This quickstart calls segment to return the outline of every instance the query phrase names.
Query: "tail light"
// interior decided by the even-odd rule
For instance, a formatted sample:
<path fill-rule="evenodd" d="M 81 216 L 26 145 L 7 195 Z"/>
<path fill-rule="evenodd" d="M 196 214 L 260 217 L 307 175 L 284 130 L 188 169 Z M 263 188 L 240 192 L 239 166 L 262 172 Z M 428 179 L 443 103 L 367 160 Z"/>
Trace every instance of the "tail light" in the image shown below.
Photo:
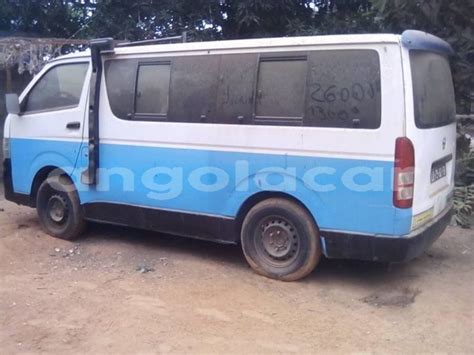
<path fill-rule="evenodd" d="M 394 180 L 393 203 L 395 207 L 402 208 L 411 208 L 413 203 L 414 187 L 414 179 L 415 165 L 414 148 L 412 142 L 407 137 L 400 137 L 396 139 L 395 154 Z"/>

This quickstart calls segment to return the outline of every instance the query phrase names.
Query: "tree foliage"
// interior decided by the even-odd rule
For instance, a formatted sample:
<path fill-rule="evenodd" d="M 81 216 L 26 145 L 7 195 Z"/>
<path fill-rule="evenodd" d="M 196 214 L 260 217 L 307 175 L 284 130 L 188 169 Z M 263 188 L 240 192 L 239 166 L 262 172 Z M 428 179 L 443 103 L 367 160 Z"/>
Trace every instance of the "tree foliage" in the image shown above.
<path fill-rule="evenodd" d="M 53 37 L 69 37 L 82 26 L 88 13 L 83 12 L 83 4 L 79 1 L 53 1 L 31 0 L 22 1 L 18 0 L 0 0 L 0 30 L 6 31 L 27 33 L 34 36 Z"/>
<path fill-rule="evenodd" d="M 141 39 L 179 33 L 184 30 L 193 34 L 195 40 L 227 38 L 243 38 L 294 35 L 295 34 L 365 32 L 376 29 L 373 24 L 372 6 L 370 0 L 188 0 L 31 0 L 0 0 L 0 30 L 9 30 L 27 32 L 43 36 L 58 36 L 65 37 L 76 34 L 80 37 L 112 36 L 119 39 Z"/>
<path fill-rule="evenodd" d="M 456 53 L 452 62 L 453 76 L 455 84 L 458 113 L 466 113 L 470 112 L 471 94 L 474 89 L 474 12 L 474 0 L 453 1 L 449 0 L 374 0 L 373 2 L 379 10 L 377 20 L 382 31 L 398 33 L 408 28 L 419 29 L 437 35 L 450 43 Z"/>

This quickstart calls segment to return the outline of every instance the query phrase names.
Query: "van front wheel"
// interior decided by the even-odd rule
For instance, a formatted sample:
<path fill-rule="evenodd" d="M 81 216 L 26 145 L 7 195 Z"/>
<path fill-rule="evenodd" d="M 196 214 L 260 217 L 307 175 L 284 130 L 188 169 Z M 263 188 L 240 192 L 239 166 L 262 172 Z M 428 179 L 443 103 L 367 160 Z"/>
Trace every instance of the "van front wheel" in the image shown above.
<path fill-rule="evenodd" d="M 256 272 L 270 278 L 287 281 L 295 281 L 307 276 L 317 265 L 321 256 L 321 250 L 319 233 L 314 221 L 309 213 L 297 203 L 281 198 L 271 198 L 257 204 L 249 211 L 244 220 L 242 227 L 241 238 L 242 248 L 247 261 Z"/>
<path fill-rule="evenodd" d="M 81 235 L 85 228 L 85 222 L 77 193 L 72 182 L 65 176 L 50 176 L 41 184 L 37 193 L 36 200 L 37 211 L 40 222 L 45 232 L 57 238 L 69 240 L 75 239 Z"/>

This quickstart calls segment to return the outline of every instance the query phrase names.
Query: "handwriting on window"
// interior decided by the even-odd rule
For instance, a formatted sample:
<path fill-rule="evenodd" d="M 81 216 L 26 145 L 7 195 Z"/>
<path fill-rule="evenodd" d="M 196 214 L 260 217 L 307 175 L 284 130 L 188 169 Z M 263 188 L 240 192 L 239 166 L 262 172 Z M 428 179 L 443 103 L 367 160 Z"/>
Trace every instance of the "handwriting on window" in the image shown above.
<path fill-rule="evenodd" d="M 359 119 L 364 107 L 375 105 L 375 101 L 380 90 L 379 85 L 369 80 L 364 82 L 354 82 L 344 85 L 324 85 L 318 82 L 311 83 L 309 87 L 310 93 L 310 97 L 309 114 L 316 118 L 323 120 L 338 120 L 345 121 Z"/>

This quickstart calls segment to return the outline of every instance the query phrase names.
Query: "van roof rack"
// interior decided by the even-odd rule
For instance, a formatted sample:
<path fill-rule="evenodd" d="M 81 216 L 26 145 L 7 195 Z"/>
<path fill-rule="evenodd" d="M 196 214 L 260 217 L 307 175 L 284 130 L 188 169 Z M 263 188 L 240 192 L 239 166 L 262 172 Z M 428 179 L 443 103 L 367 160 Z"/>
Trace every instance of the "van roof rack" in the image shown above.
<path fill-rule="evenodd" d="M 161 38 L 155 39 L 145 40 L 126 42 L 124 42 L 116 44 L 116 47 L 130 47 L 134 46 L 151 45 L 158 44 L 179 43 L 185 43 L 187 40 L 187 35 L 186 31 L 181 34 L 182 35 Z"/>

